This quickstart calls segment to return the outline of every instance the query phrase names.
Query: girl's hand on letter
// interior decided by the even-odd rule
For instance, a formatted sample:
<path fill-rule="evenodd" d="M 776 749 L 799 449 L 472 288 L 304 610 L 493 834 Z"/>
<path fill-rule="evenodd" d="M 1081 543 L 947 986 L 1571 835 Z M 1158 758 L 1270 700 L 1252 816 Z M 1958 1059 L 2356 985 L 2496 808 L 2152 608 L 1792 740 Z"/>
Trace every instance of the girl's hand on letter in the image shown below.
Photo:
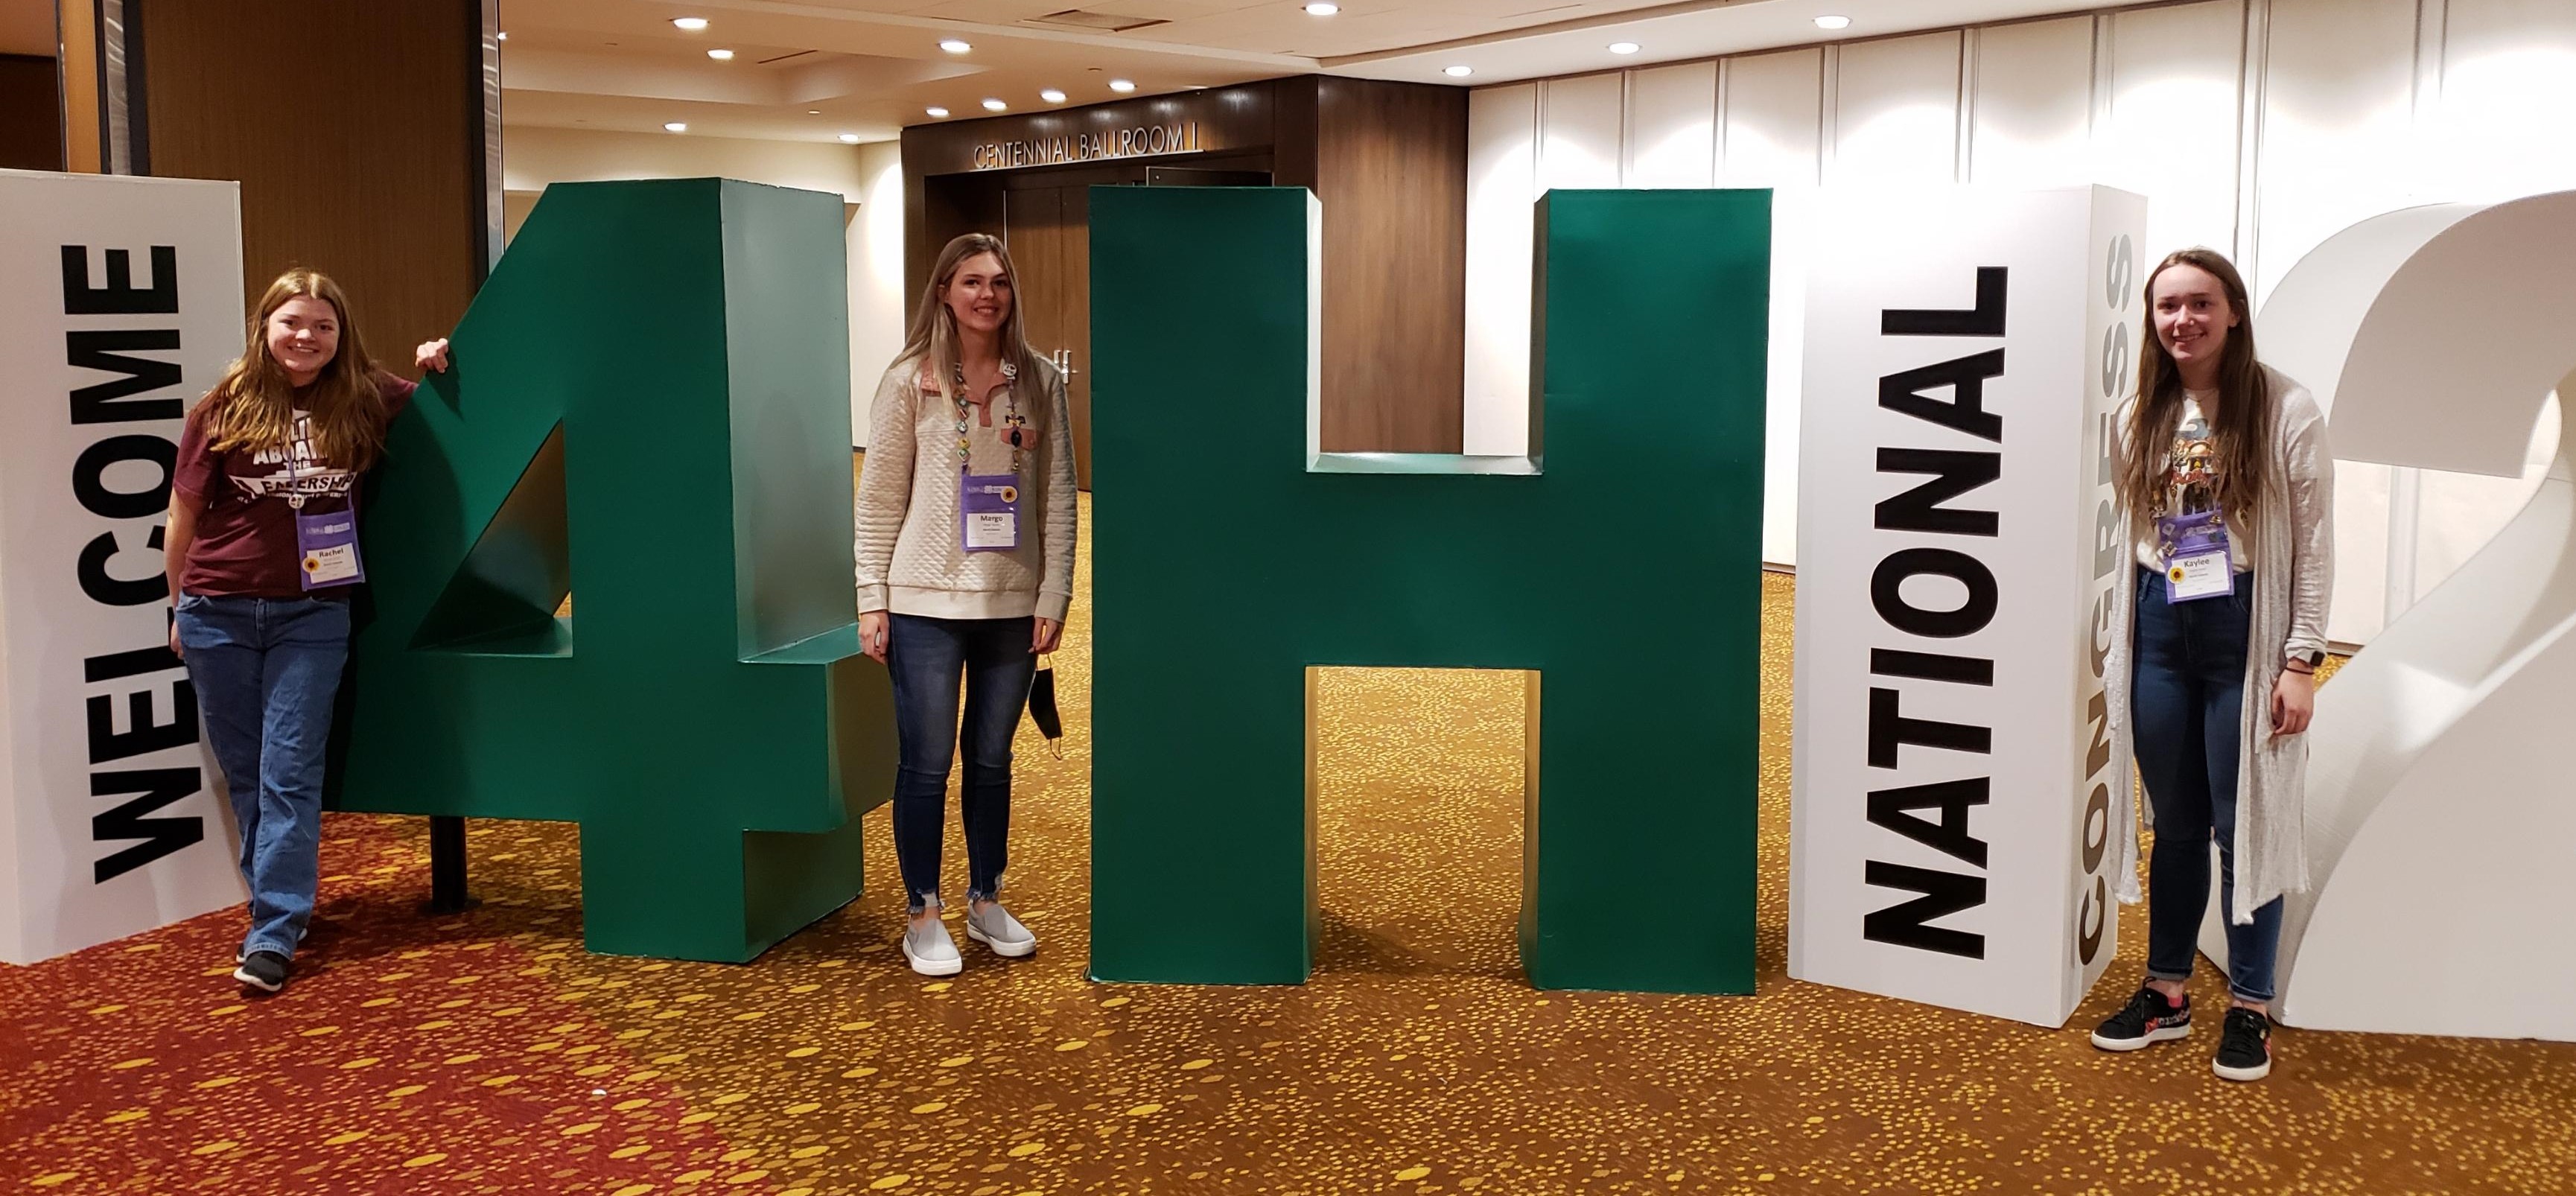
<path fill-rule="evenodd" d="M 449 341 L 444 337 L 419 344 L 415 352 L 415 367 L 425 371 L 444 372 L 450 365 L 448 351 Z"/>
<path fill-rule="evenodd" d="M 1063 625 L 1060 621 L 1037 616 L 1034 621 L 1031 651 L 1032 655 L 1042 655 L 1056 650 L 1060 642 Z"/>
<path fill-rule="evenodd" d="M 882 611 L 864 612 L 859 617 L 859 632 L 863 654 L 882 664 L 886 662 L 889 625 L 886 613 Z"/>
<path fill-rule="evenodd" d="M 2293 735 L 2303 733 L 2311 722 L 2314 706 L 2314 679 L 2311 673 L 2284 668 L 2271 694 L 2271 724 L 2275 735 Z"/>

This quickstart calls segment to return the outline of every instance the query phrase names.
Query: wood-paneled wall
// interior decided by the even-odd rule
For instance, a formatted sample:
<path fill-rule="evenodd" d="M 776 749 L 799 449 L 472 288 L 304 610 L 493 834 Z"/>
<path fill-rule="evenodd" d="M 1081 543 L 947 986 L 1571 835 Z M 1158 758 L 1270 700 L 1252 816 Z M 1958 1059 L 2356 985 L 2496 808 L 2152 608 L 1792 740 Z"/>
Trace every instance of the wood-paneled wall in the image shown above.
<path fill-rule="evenodd" d="M 209 4 L 178 0 L 128 0 L 127 12 L 141 29 L 146 161 L 137 164 L 158 176 L 238 180 L 242 187 L 245 281 L 252 304 L 278 274 L 295 265 L 319 269 L 343 283 L 367 348 L 380 363 L 408 376 L 412 344 L 446 334 L 468 305 L 478 282 L 482 227 L 481 6 L 478 0 L 386 0 L 325 4 L 264 0 Z"/>
<path fill-rule="evenodd" d="M 0 53 L 0 168 L 52 171 L 64 169 L 58 61 L 51 57 Z"/>
<path fill-rule="evenodd" d="M 1081 109 L 914 126 L 902 137 L 907 193 L 907 276 L 916 295 L 940 246 L 958 231 L 1003 231 L 1005 189 L 1143 182 L 1149 165 L 1267 171 L 1276 185 L 1312 188 L 1325 208 L 1321 447 L 1328 452 L 1377 451 L 1455 453 L 1462 449 L 1467 171 L 1467 94 L 1463 89 L 1309 76 Z M 1010 169 L 974 169 L 976 149 L 1092 128 L 1181 119 L 1201 120 L 1208 152 Z M 1087 346 L 1077 350 L 1077 367 L 1087 369 Z"/>

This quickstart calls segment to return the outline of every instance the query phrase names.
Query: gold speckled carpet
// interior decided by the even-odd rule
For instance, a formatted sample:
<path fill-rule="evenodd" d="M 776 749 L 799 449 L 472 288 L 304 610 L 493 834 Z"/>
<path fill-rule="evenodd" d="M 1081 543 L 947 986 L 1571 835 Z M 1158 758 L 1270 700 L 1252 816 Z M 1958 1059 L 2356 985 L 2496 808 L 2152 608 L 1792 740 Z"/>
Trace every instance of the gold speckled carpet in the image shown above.
<path fill-rule="evenodd" d="M 327 824 L 323 920 L 282 997 L 247 1002 L 227 978 L 240 915 L 216 915 L 0 976 L 0 1192 L 958 1194 L 1572 1192 L 2554 1194 L 2576 1191 L 2576 1045 L 2281 1032 L 2273 1079 L 2234 1087 L 2209 1074 L 2210 1035 L 2125 1057 L 2094 1052 L 2082 1031 L 2125 998 L 2143 959 L 2143 914 L 2131 910 L 2120 961 L 2069 1029 L 2049 1031 L 1790 981 L 1784 977 L 1790 582 L 1767 579 L 1760 995 L 1747 999 L 1532 992 L 1515 965 L 1521 689 L 1512 674 L 1348 670 L 1327 676 L 1320 856 L 1327 934 L 1314 979 L 1302 988 L 1108 987 L 1087 982 L 1087 650 L 1078 621 L 1062 658 L 1069 735 L 1062 763 L 1024 733 L 1011 898 L 1045 945 L 1034 959 L 1006 963 L 967 943 L 968 970 L 948 983 L 913 976 L 892 948 L 903 914 L 883 809 L 870 816 L 869 891 L 853 905 L 742 968 L 597 957 L 580 950 L 576 832 L 567 826 L 478 822 L 471 831 L 479 911 L 424 920 L 426 844 L 421 820 L 332 815 Z M 1641 883 L 1633 904 L 1602 917 L 1654 917 L 1655 885 Z"/>

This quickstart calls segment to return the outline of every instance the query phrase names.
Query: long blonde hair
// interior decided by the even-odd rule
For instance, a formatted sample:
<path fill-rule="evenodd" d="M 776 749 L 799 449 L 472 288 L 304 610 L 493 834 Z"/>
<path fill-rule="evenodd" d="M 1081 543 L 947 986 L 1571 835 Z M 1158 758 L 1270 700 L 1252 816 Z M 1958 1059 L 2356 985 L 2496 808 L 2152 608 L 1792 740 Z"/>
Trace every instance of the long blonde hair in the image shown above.
<path fill-rule="evenodd" d="M 2219 369 L 2219 404 L 2211 423 L 2217 457 L 2216 498 L 2230 526 L 2251 529 L 2254 513 L 2276 480 L 2272 461 L 2277 399 L 2258 360 L 2246 285 L 2230 260 L 2213 250 L 2193 247 L 2168 254 L 2148 277 L 2142 290 L 2147 300 L 2136 394 L 2125 429 L 2126 439 L 2118 464 L 2117 489 L 2131 517 L 2142 525 L 2159 513 L 2155 509 L 2185 393 L 2178 367 L 2164 347 L 2155 327 L 2154 289 L 2157 278 L 2169 268 L 2188 264 L 2216 277 L 2238 322 L 2227 332 Z"/>
<path fill-rule="evenodd" d="M 944 301 L 946 291 L 961 265 L 977 255 L 992 254 L 1011 285 L 1012 296 L 1009 311 L 998 333 L 1002 360 L 1020 385 L 1039 386 L 1041 357 L 1027 343 L 1017 270 L 1001 240 L 985 233 L 968 233 L 952 239 L 938 255 L 910 325 L 904 347 L 895 360 L 898 364 L 912 362 L 916 370 L 929 367 L 942 387 L 951 383 L 960 367 L 959 337 L 954 315 Z M 1031 400 L 1034 390 L 1022 392 L 1023 411 L 1033 428 L 1040 422 L 1046 403 Z"/>
<path fill-rule="evenodd" d="M 293 431 L 296 390 L 285 369 L 269 354 L 266 324 L 279 307 L 300 296 L 321 300 L 333 307 L 339 330 L 336 352 L 304 394 L 315 451 L 323 460 L 354 473 L 369 469 L 383 453 L 387 410 L 374 380 L 375 367 L 364 348 L 340 286 L 318 271 L 299 268 L 284 273 L 268 287 L 250 320 L 244 354 L 233 362 L 208 395 L 206 433 L 215 452 L 286 450 Z"/>

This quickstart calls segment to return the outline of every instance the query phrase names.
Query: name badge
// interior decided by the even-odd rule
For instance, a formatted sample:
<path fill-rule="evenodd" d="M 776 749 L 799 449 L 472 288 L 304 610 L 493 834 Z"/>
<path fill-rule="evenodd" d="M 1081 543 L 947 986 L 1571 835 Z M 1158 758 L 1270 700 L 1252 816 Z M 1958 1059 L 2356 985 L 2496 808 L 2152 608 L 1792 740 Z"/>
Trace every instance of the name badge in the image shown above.
<path fill-rule="evenodd" d="M 2182 516 L 2158 519 L 2160 539 L 2165 547 L 2168 604 L 2233 594 L 2234 578 L 2230 560 L 2229 535 L 2217 510 Z"/>
<path fill-rule="evenodd" d="M 303 588 L 309 591 L 346 585 L 365 581 L 357 538 L 357 514 L 352 508 L 326 514 L 308 515 L 298 513 L 295 517 Z"/>
<path fill-rule="evenodd" d="M 1020 499 L 1019 479 L 1016 474 L 994 475 L 961 474 L 961 548 L 968 553 L 1016 550 L 1020 544 Z"/>

